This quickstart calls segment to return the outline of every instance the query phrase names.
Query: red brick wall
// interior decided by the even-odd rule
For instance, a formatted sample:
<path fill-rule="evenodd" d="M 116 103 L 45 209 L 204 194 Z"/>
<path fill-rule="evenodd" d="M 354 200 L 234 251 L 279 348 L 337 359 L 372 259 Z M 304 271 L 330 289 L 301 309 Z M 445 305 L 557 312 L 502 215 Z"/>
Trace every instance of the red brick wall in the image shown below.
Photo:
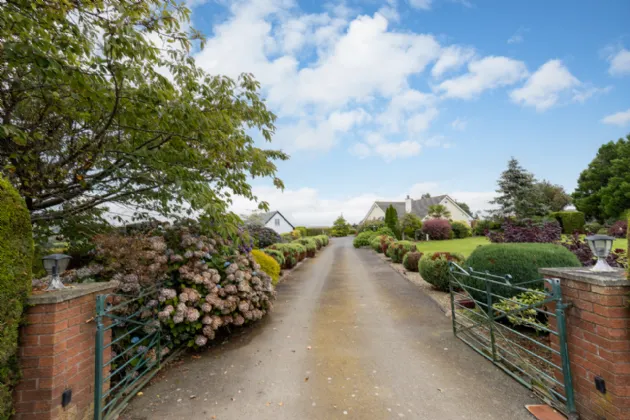
<path fill-rule="evenodd" d="M 93 412 L 95 333 L 96 328 L 94 322 L 96 295 L 106 292 L 100 291 L 58 303 L 42 304 L 30 307 L 26 314 L 27 325 L 20 331 L 20 345 L 19 354 L 23 377 L 15 390 L 14 397 L 16 420 L 37 419 L 75 419 L 90 418 Z M 72 401 L 67 407 L 61 408 L 62 393 L 67 389 L 72 389 Z M 105 342 L 109 342 L 108 335 Z"/>
<path fill-rule="evenodd" d="M 567 337 L 571 369 L 578 411 L 581 419 L 613 419 L 617 420 L 630 419 L 630 309 L 628 305 L 628 295 L 630 287 L 606 287 L 573 280 L 561 279 L 562 292 L 565 303 L 570 302 L 574 305 L 566 311 Z M 606 395 L 596 390 L 594 379 L 597 375 L 602 377 L 606 384 Z M 552 335 L 552 348 L 559 349 L 558 338 Z M 555 363 L 560 363 L 559 357 L 554 357 Z"/>

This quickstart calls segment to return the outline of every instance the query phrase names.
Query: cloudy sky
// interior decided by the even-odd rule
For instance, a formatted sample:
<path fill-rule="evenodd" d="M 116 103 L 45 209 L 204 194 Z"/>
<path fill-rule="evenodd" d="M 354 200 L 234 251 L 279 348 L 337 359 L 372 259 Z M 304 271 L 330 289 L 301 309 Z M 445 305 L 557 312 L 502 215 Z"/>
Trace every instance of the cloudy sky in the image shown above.
<path fill-rule="evenodd" d="M 279 175 L 287 185 L 283 193 L 273 188 L 267 180 L 252 180 L 257 195 L 298 225 L 329 225 L 341 212 L 351 223 L 362 220 L 374 199 L 403 199 L 407 193 L 418 199 L 422 193 L 447 193 L 478 210 L 486 208 L 496 186 L 496 180 L 512 155 L 540 179 L 547 179 L 572 191 L 580 174 L 602 143 L 630 134 L 630 30 L 627 25 L 630 3 L 626 0 L 593 1 L 353 0 L 326 3 L 314 0 L 261 0 L 229 1 L 190 0 L 193 25 L 207 35 L 207 46 L 194 54 L 198 63 L 210 73 L 233 76 L 250 71 L 261 83 L 269 107 L 279 118 L 273 143 L 264 146 L 286 150 L 292 159 L 279 164 Z M 240 214 L 255 208 L 255 204 L 236 199 L 233 209 Z"/>

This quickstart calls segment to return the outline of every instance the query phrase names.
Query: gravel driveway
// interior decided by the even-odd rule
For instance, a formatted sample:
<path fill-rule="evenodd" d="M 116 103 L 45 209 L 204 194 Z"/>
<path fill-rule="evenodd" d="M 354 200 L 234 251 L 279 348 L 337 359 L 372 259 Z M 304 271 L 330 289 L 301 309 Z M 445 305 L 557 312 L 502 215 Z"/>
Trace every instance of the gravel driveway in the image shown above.
<path fill-rule="evenodd" d="M 334 239 L 316 258 L 301 264 L 278 288 L 278 299 L 273 313 L 256 325 L 241 329 L 224 342 L 196 355 L 184 355 L 184 362 L 170 367 L 160 374 L 161 378 L 134 399 L 122 417 L 126 419 L 349 419 L 532 419 L 523 406 L 535 402 L 529 392 L 453 336 L 450 319 L 416 286 L 402 278 L 370 250 L 352 248 L 352 238 Z"/>

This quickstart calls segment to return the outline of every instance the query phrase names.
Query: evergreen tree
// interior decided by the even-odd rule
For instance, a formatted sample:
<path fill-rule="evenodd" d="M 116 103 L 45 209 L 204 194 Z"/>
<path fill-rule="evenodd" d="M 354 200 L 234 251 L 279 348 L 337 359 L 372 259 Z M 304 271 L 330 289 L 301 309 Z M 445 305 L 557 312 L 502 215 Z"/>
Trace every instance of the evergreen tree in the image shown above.
<path fill-rule="evenodd" d="M 343 215 L 340 215 L 335 221 L 332 228 L 332 235 L 336 237 L 340 237 L 347 236 L 349 232 L 349 226 Z"/>
<path fill-rule="evenodd" d="M 515 158 L 511 158 L 508 164 L 508 169 L 502 173 L 498 183 L 499 188 L 497 190 L 498 196 L 489 203 L 499 205 L 498 209 L 492 211 L 496 216 L 503 217 L 515 216 L 519 218 L 529 217 L 537 215 L 544 215 L 546 212 L 540 189 L 535 188 L 536 182 L 534 175 L 522 168 L 519 163 Z"/>
<path fill-rule="evenodd" d="M 387 208 L 385 216 L 385 225 L 389 227 L 392 231 L 397 232 L 398 228 L 398 217 L 396 209 L 391 205 Z"/>

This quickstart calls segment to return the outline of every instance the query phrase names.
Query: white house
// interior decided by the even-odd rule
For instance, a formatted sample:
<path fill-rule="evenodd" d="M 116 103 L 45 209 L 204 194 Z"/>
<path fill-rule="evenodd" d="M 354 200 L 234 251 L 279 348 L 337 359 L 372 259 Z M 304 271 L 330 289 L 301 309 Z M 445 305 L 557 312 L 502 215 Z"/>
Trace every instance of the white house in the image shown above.
<path fill-rule="evenodd" d="M 401 218 L 407 213 L 413 213 L 421 219 L 425 220 L 429 219 L 428 211 L 430 206 L 439 204 L 445 206 L 451 214 L 451 220 L 456 221 L 465 221 L 469 223 L 473 220 L 473 217 L 461 208 L 452 198 L 447 195 L 442 195 L 433 197 L 423 198 L 417 200 L 411 199 L 408 195 L 404 201 L 396 202 L 390 202 L 378 201 L 374 202 L 367 214 L 361 223 L 370 220 L 383 220 L 385 216 L 385 212 L 391 204 L 396 210 L 399 218 Z"/>
<path fill-rule="evenodd" d="M 261 214 L 262 223 L 265 227 L 270 228 L 277 232 L 279 234 L 285 233 L 289 233 L 294 230 L 294 226 L 278 211 L 273 211 Z"/>

